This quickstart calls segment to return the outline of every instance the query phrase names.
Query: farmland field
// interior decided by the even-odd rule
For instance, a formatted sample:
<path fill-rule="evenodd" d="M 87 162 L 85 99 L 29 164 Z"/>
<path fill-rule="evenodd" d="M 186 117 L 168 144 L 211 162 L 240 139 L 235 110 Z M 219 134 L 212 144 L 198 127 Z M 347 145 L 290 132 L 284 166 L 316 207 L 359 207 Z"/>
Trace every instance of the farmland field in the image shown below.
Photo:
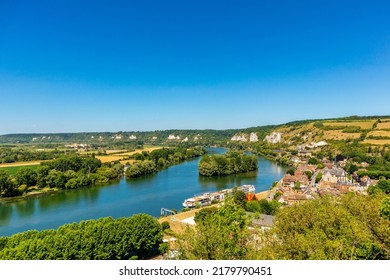
<path fill-rule="evenodd" d="M 379 123 L 378 122 L 377 127 L 378 130 L 383 129 L 390 129 L 390 122 L 381 122 L 383 123 Z"/>
<path fill-rule="evenodd" d="M 115 161 L 119 161 L 123 159 L 124 156 L 122 155 L 109 155 L 105 156 L 105 155 L 103 156 L 96 156 L 96 158 L 100 160 L 103 163 L 111 162 Z"/>
<path fill-rule="evenodd" d="M 345 127 L 354 126 L 359 127 L 362 129 L 371 129 L 373 125 L 375 122 L 375 120 L 371 120 L 367 121 L 355 121 L 337 122 L 323 122 L 324 126 L 336 126 Z"/>
<path fill-rule="evenodd" d="M 324 139 L 329 140 L 339 140 L 352 139 L 356 139 L 360 137 L 361 135 L 361 133 L 344 133 L 340 130 L 332 130 L 328 131 L 324 131 Z"/>
<path fill-rule="evenodd" d="M 363 142 L 363 143 L 377 145 L 383 145 L 390 144 L 390 139 L 377 140 L 373 139 L 365 139 Z"/>
<path fill-rule="evenodd" d="M 104 163 L 116 161 L 127 162 L 127 161 L 132 162 L 128 160 L 122 160 L 127 156 L 128 156 L 132 155 L 136 153 L 140 153 L 144 151 L 150 152 L 154 150 L 162 148 L 163 147 L 154 146 L 156 147 L 147 147 L 143 149 L 138 149 L 134 151 L 130 152 L 122 151 L 122 153 L 119 152 L 115 154 L 105 155 L 99 156 L 95 156 L 103 163 Z"/>
<path fill-rule="evenodd" d="M 7 167 L 16 167 L 25 166 L 40 165 L 41 162 L 45 162 L 42 160 L 38 160 L 40 161 L 32 161 L 18 162 L 8 163 L 4 163 L 0 164 L 0 168 Z"/>

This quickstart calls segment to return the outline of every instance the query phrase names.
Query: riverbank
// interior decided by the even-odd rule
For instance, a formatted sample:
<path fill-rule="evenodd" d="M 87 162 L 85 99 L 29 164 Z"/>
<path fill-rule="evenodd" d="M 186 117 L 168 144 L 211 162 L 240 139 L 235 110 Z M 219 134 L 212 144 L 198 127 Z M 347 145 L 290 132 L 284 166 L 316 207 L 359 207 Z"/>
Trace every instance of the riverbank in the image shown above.
<path fill-rule="evenodd" d="M 215 205 L 211 205 L 200 208 L 194 209 L 168 216 L 159 218 L 158 221 L 161 223 L 165 222 L 169 222 L 170 226 L 170 228 L 173 232 L 175 235 L 183 232 L 187 226 L 190 226 L 195 224 L 194 220 L 195 214 L 204 208 L 215 207 L 219 207 L 220 204 L 213 204 Z M 257 200 L 266 199 L 272 191 L 270 190 L 266 190 L 268 191 L 263 191 L 255 194 Z M 168 234 L 166 238 L 173 237 L 173 236 Z"/>

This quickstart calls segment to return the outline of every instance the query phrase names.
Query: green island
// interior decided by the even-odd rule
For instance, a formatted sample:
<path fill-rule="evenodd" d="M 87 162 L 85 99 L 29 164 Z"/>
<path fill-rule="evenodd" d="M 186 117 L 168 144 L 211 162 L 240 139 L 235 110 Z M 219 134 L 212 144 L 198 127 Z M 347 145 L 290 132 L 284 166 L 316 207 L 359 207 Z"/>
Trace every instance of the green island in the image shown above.
<path fill-rule="evenodd" d="M 4 198 L 30 194 L 36 192 L 72 189 L 107 183 L 124 175 L 129 179 L 150 174 L 192 158 L 202 156 L 198 168 L 200 176 L 216 176 L 257 170 L 257 156 L 264 157 L 288 168 L 282 179 L 269 186 L 270 190 L 250 198 L 244 193 L 237 190 L 220 204 L 179 213 L 173 217 L 163 217 L 156 219 L 144 214 L 119 219 L 105 218 L 64 225 L 56 230 L 30 231 L 0 238 L 0 259 L 138 259 L 162 258 L 175 259 L 314 259 L 327 260 L 352 259 L 363 260 L 390 260 L 390 116 L 361 117 L 352 116 L 347 118 L 298 121 L 286 124 L 233 130 L 177 130 L 145 132 L 96 133 L 92 134 L 52 134 L 48 140 L 48 135 L 0 135 L 0 195 Z M 226 155 L 205 155 L 204 147 L 224 147 L 230 149 Z M 180 221 L 181 214 L 186 219 L 192 215 L 196 224 L 188 225 Z M 29 166 L 8 166 L 4 164 L 28 163 L 33 160 L 40 163 Z M 164 242 L 173 237 L 177 242 Z"/>
<path fill-rule="evenodd" d="M 210 156 L 206 155 L 201 158 L 198 168 L 200 175 L 207 176 L 211 176 L 228 175 L 232 174 L 249 172 L 250 171 L 254 171 L 258 169 L 257 160 L 257 156 L 253 155 L 248 155 L 234 151 L 231 151 L 227 153 L 222 155 L 216 155 L 214 154 Z"/>

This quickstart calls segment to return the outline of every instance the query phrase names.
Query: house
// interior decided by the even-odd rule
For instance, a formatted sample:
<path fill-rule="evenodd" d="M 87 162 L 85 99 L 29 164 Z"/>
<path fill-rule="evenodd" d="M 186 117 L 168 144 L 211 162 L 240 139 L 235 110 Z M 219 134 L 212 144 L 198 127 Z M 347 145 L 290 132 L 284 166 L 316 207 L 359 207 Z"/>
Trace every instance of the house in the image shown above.
<path fill-rule="evenodd" d="M 313 199 L 314 198 L 310 195 L 301 193 L 297 193 L 290 191 L 292 192 L 285 193 L 281 196 L 278 198 L 278 202 L 283 203 L 290 205 L 303 202 L 309 199 Z"/>
<path fill-rule="evenodd" d="M 302 164 L 297 167 L 297 170 L 304 172 L 307 171 L 311 171 L 309 172 L 313 173 L 317 170 L 317 166 L 316 165 L 306 164 Z"/>
<path fill-rule="evenodd" d="M 251 225 L 257 226 L 264 230 L 268 230 L 273 226 L 274 216 L 270 215 L 260 214 L 259 217 L 253 218 L 251 222 L 253 224 Z"/>
<path fill-rule="evenodd" d="M 282 182 L 281 182 L 283 187 L 293 188 L 295 185 L 295 181 L 296 183 L 297 179 L 295 176 L 288 174 L 287 174 L 282 178 Z"/>
<path fill-rule="evenodd" d="M 371 177 L 366 176 L 362 176 L 364 177 L 360 178 L 360 186 L 364 187 L 368 187 L 370 186 L 372 182 L 370 178 Z"/>
<path fill-rule="evenodd" d="M 289 188 L 291 189 L 295 187 L 297 182 L 299 181 L 300 183 L 300 187 L 303 188 L 304 188 L 309 185 L 307 184 L 309 183 L 306 174 L 300 174 L 298 170 L 298 173 L 295 175 L 286 174 L 282 179 L 282 186 L 285 187 Z"/>
<path fill-rule="evenodd" d="M 336 187 L 337 190 L 341 193 L 355 192 L 357 191 L 356 187 L 352 184 L 337 184 Z"/>
<path fill-rule="evenodd" d="M 298 150 L 298 156 L 307 157 L 311 157 L 312 155 L 312 153 L 310 151 L 306 150 Z"/>
<path fill-rule="evenodd" d="M 332 161 L 326 160 L 322 160 L 322 162 L 326 168 L 331 169 L 333 168 L 334 164 L 334 162 Z"/>
<path fill-rule="evenodd" d="M 138 138 L 134 135 L 130 135 L 129 138 L 131 140 L 135 140 Z"/>
<path fill-rule="evenodd" d="M 300 159 L 298 157 L 294 156 L 290 158 L 290 161 L 294 163 L 299 163 L 300 161 Z"/>
<path fill-rule="evenodd" d="M 347 173 L 342 168 L 334 166 L 332 169 L 326 168 L 325 167 L 322 173 L 322 181 L 327 182 L 333 184 L 344 184 L 352 182 L 347 178 Z"/>

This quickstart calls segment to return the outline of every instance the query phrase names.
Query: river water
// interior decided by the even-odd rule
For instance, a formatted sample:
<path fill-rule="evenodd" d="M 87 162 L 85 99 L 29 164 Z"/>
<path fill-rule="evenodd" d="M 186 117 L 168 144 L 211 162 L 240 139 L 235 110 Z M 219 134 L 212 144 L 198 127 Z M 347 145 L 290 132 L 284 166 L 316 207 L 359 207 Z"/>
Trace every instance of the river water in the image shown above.
<path fill-rule="evenodd" d="M 129 180 L 123 179 L 105 186 L 99 186 L 82 189 L 59 192 L 52 194 L 26 198 L 17 201 L 0 203 L 0 236 L 8 236 L 20 232 L 33 229 L 40 230 L 54 228 L 69 223 L 109 216 L 116 218 L 132 215 L 138 213 L 147 213 L 158 218 L 161 208 L 181 210 L 184 199 L 206 192 L 211 192 L 245 184 L 252 184 L 256 186 L 256 192 L 268 190 L 274 181 L 280 180 L 286 172 L 284 168 L 262 158 L 258 159 L 259 168 L 257 172 L 246 173 L 214 178 L 199 177 L 197 169 L 199 158 L 168 168 L 150 176 Z M 226 149 L 214 148 L 210 152 L 223 153 Z"/>

